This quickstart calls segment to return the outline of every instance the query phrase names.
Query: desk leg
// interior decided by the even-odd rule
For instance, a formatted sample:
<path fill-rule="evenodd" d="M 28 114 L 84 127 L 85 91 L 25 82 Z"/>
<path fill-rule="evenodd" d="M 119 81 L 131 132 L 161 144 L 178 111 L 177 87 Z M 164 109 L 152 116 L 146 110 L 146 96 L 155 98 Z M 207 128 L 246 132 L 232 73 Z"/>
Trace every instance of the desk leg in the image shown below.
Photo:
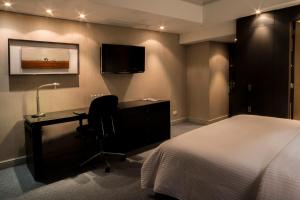
<path fill-rule="evenodd" d="M 25 139 L 26 147 L 27 161 L 27 165 L 35 180 L 41 180 L 43 173 L 43 155 L 42 142 L 42 138 L 41 127 L 39 126 L 30 126 L 26 121 L 24 125 L 25 129 Z"/>

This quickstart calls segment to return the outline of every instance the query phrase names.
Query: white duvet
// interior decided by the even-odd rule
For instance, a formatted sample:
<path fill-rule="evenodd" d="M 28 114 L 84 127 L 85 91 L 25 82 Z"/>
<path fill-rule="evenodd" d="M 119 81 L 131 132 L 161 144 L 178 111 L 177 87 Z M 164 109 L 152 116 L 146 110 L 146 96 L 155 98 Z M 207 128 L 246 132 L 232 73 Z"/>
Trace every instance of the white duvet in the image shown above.
<path fill-rule="evenodd" d="M 293 187 L 300 188 L 300 181 L 291 180 L 292 173 L 287 169 L 281 173 L 281 168 L 287 165 L 286 156 L 292 152 L 296 160 L 293 161 L 293 168 L 300 170 L 300 158 L 300 135 L 300 122 L 290 120 L 258 116 L 244 115 L 239 115 L 208 126 L 203 127 L 174 138 L 162 144 L 157 148 L 153 152 L 145 161 L 142 168 L 141 177 L 141 184 L 142 188 L 153 188 L 154 192 L 165 194 L 181 200 L 234 200 L 255 199 L 264 200 L 289 199 L 277 197 L 282 190 L 290 194 L 292 190 L 297 197 L 297 190 L 293 188 L 288 191 L 285 190 L 285 183 L 277 184 L 283 178 L 286 183 L 293 182 Z M 300 173 L 296 179 L 300 180 Z M 294 152 L 298 151 L 298 155 Z"/>

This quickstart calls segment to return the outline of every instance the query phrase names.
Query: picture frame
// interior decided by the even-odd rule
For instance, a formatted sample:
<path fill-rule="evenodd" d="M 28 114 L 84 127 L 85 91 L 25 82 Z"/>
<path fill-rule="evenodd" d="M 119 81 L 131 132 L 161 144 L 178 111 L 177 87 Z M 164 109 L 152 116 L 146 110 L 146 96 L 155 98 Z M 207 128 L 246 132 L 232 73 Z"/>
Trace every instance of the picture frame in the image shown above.
<path fill-rule="evenodd" d="M 41 41 L 28 40 L 12 39 L 8 39 L 8 50 L 9 72 L 9 76 L 18 75 L 55 75 L 59 74 L 68 75 L 79 75 L 79 44 L 69 43 L 64 43 Z"/>

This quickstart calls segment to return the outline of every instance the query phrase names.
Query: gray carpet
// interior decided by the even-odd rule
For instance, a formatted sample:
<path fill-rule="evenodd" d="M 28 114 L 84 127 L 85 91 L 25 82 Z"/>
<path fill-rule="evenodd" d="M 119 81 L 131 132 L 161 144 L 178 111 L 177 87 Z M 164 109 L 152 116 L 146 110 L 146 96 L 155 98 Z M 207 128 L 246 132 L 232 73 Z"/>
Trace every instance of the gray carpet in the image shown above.
<path fill-rule="evenodd" d="M 153 193 L 150 189 L 144 190 L 140 188 L 140 170 L 144 159 L 149 153 L 152 150 L 130 157 L 124 162 L 112 162 L 113 169 L 111 173 L 104 173 L 103 167 L 99 162 L 99 167 L 93 170 L 79 174 L 79 175 L 48 184 L 40 183 L 34 181 L 25 164 L 6 169 L 0 171 L 0 200 L 9 199 L 31 200 L 34 199 L 52 200 L 56 199 L 60 200 L 69 199 L 81 200 L 85 199 L 94 200 L 92 199 L 111 200 L 144 200 L 169 199 L 166 197 L 158 196 Z M 172 137 L 175 137 L 188 131 L 199 127 L 199 125 L 185 122 L 171 127 Z"/>

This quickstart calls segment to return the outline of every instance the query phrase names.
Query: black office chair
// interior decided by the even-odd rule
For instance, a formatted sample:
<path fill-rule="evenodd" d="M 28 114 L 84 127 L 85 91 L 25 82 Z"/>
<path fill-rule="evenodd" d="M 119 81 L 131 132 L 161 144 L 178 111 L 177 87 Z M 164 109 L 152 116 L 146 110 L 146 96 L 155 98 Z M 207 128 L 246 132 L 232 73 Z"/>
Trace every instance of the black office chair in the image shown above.
<path fill-rule="evenodd" d="M 103 141 L 105 144 L 105 140 L 111 138 L 115 138 L 116 134 L 114 118 L 116 114 L 117 110 L 118 102 L 118 97 L 113 95 L 109 95 L 105 96 L 99 97 L 92 101 L 89 109 L 88 118 L 88 125 L 82 125 L 82 121 L 80 121 L 80 125 L 77 129 L 78 136 L 82 138 L 93 137 L 96 139 L 96 145 L 98 145 L 98 153 L 97 153 L 79 165 L 81 167 L 98 157 L 102 157 L 106 163 L 105 172 L 110 172 L 110 165 L 105 156 L 114 156 L 118 157 L 122 160 L 126 160 L 126 155 L 121 153 L 105 152 L 103 148 Z"/>

